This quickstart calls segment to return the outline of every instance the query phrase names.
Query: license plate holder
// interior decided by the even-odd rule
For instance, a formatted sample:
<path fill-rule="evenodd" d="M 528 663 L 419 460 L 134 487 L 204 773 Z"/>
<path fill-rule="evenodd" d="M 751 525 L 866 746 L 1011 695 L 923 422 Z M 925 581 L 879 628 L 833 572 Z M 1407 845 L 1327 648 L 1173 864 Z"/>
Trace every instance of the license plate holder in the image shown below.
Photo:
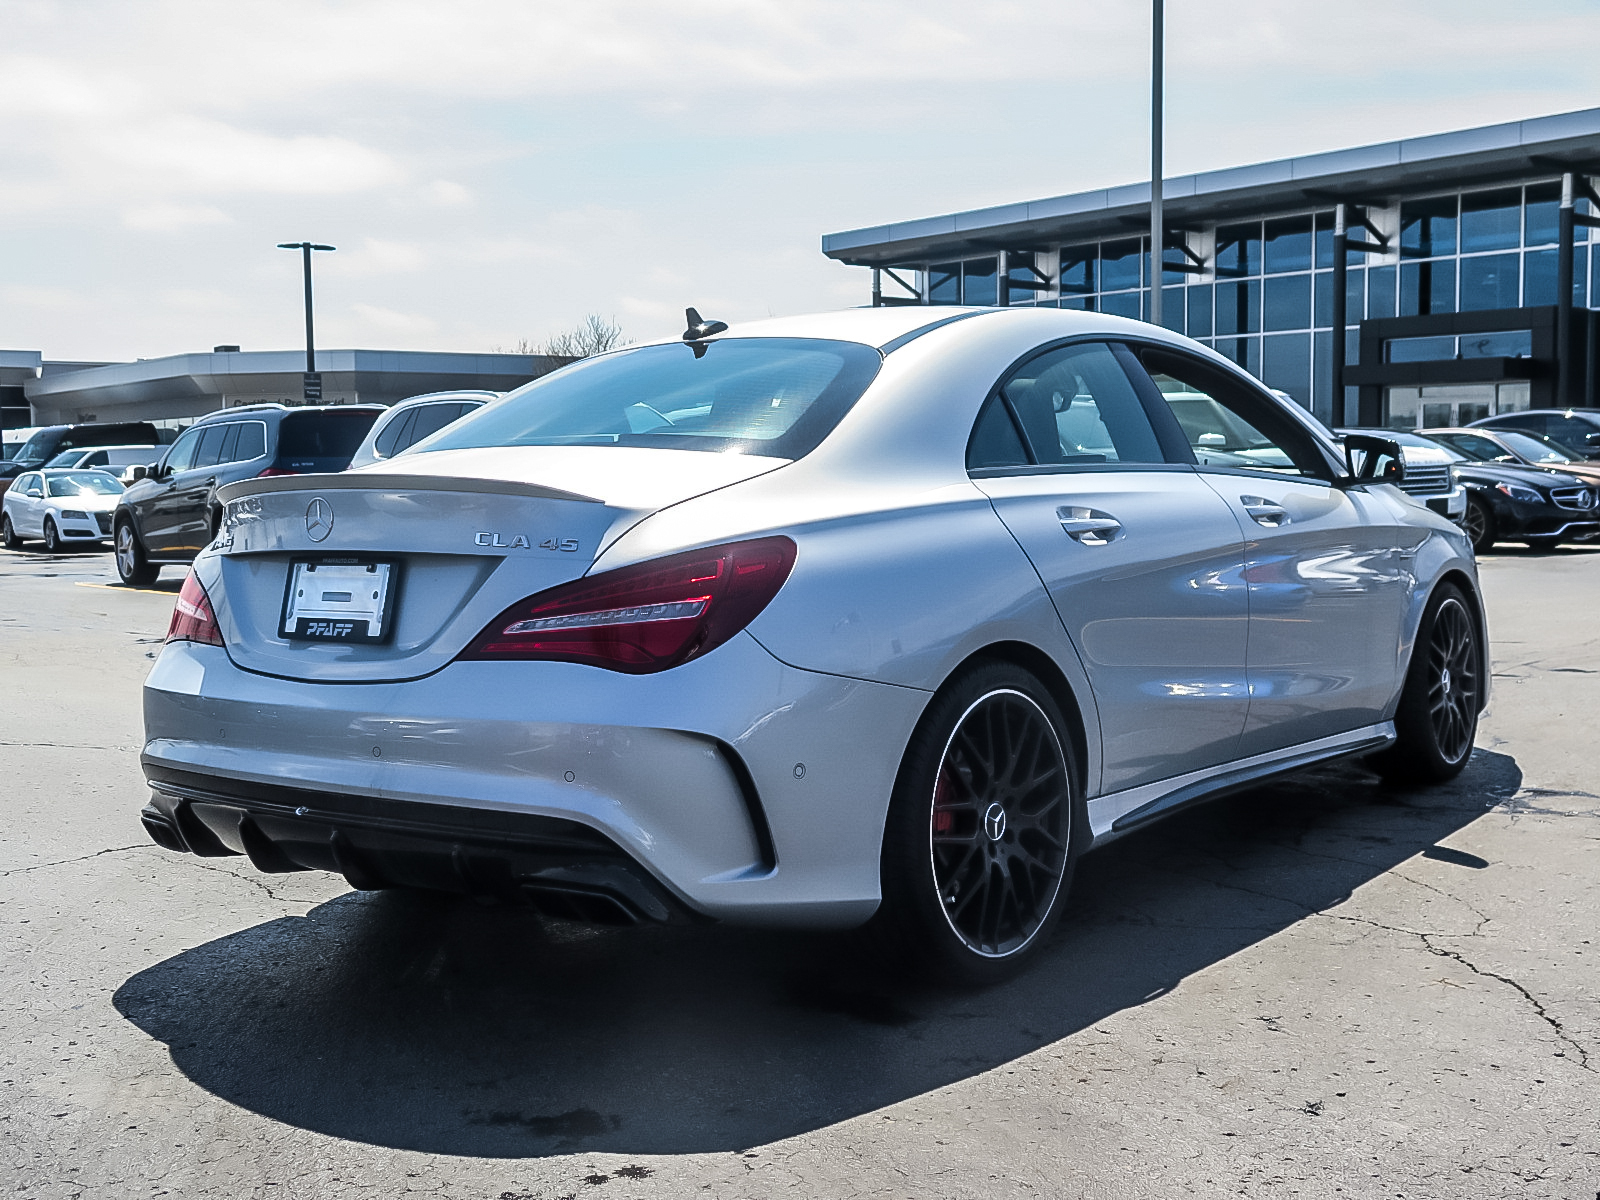
<path fill-rule="evenodd" d="M 288 640 L 346 643 L 375 644 L 386 641 L 391 634 L 400 566 L 397 560 L 329 556 L 291 559 L 278 634 Z"/>

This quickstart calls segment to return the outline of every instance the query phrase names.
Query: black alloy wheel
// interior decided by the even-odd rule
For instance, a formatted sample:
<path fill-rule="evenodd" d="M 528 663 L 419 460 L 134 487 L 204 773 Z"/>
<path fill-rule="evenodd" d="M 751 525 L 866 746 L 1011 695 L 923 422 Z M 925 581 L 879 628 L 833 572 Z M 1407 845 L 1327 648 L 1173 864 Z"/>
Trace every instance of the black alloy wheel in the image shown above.
<path fill-rule="evenodd" d="M 1494 516 L 1488 505 L 1476 496 L 1469 496 L 1461 523 L 1461 528 L 1469 538 L 1475 553 L 1482 553 L 1491 549 L 1496 540 L 1496 524 Z"/>
<path fill-rule="evenodd" d="M 147 586 L 155 581 L 159 573 L 160 567 L 147 561 L 144 550 L 130 521 L 125 519 L 117 523 L 113 539 L 115 563 L 119 577 L 125 586 Z"/>
<path fill-rule="evenodd" d="M 1395 720 L 1397 742 L 1374 758 L 1374 765 L 1387 779 L 1410 782 L 1442 782 L 1457 776 L 1470 758 L 1482 699 L 1482 683 L 1486 660 L 1478 623 L 1464 592 L 1448 582 L 1436 589 L 1423 616 Z"/>
<path fill-rule="evenodd" d="M 983 665 L 958 678 L 935 698 L 909 745 L 891 805 L 883 856 L 883 903 L 874 923 L 884 935 L 879 940 L 915 971 L 945 981 L 983 985 L 1009 976 L 1046 941 L 1070 885 L 1081 804 L 1073 756 L 1058 707 L 1038 680 L 1018 667 L 999 663 Z"/>
<path fill-rule="evenodd" d="M 18 550 L 22 548 L 23 540 L 17 535 L 9 514 L 4 514 L 0 519 L 0 543 L 8 550 Z"/>
<path fill-rule="evenodd" d="M 52 554 L 63 553 L 64 546 L 53 518 L 48 516 L 43 521 L 43 539 L 46 551 Z"/>

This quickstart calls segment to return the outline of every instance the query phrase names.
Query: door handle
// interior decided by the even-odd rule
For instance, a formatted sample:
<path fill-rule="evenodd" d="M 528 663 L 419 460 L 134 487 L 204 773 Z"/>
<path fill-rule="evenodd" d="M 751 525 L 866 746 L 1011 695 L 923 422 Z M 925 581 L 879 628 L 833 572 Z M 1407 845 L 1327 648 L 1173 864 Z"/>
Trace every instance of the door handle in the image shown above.
<path fill-rule="evenodd" d="M 1291 523 L 1290 515 L 1282 505 L 1262 497 L 1245 495 L 1239 498 L 1246 512 L 1258 523 L 1266 527 L 1277 527 Z"/>
<path fill-rule="evenodd" d="M 1064 531 L 1074 540 L 1084 545 L 1098 546 L 1107 544 L 1122 533 L 1122 524 L 1108 513 L 1090 508 L 1074 506 L 1061 506 L 1056 511 L 1056 515 Z"/>

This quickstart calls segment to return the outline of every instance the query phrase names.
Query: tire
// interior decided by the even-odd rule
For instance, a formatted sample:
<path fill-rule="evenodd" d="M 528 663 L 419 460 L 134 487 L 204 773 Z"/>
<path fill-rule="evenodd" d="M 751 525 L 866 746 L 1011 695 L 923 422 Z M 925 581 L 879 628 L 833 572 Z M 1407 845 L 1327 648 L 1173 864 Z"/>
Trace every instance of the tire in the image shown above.
<path fill-rule="evenodd" d="M 16 533 L 9 514 L 4 514 L 0 519 L 0 542 L 5 549 L 14 551 L 22 548 L 23 540 Z"/>
<path fill-rule="evenodd" d="M 896 965 L 931 981 L 978 987 L 997 982 L 1017 972 L 1047 942 L 1067 895 L 1086 816 L 1072 746 L 1059 708 L 1037 678 L 1012 664 L 983 663 L 956 676 L 936 695 L 909 742 L 891 798 L 881 857 L 882 904 L 865 931 L 871 948 Z M 1019 787 L 1018 771 L 1026 771 L 1031 779 Z"/>
<path fill-rule="evenodd" d="M 48 553 L 55 554 L 62 553 L 65 549 L 53 517 L 46 516 L 43 523 L 43 539 L 45 548 Z"/>
<path fill-rule="evenodd" d="M 1491 549 L 1497 539 L 1497 532 L 1494 514 L 1486 503 L 1474 496 L 1469 496 L 1461 527 L 1471 541 L 1474 552 L 1481 554 Z"/>
<path fill-rule="evenodd" d="M 1479 714 L 1487 658 L 1471 603 L 1459 587 L 1448 583 L 1438 586 L 1424 612 L 1395 719 L 1397 742 L 1371 760 L 1381 776 L 1392 782 L 1439 783 L 1457 777 L 1470 758 Z"/>
<path fill-rule="evenodd" d="M 155 581 L 159 574 L 159 566 L 148 562 L 144 550 L 130 521 L 125 520 L 117 523 L 113 539 L 114 557 L 119 578 L 126 586 L 147 586 Z"/>

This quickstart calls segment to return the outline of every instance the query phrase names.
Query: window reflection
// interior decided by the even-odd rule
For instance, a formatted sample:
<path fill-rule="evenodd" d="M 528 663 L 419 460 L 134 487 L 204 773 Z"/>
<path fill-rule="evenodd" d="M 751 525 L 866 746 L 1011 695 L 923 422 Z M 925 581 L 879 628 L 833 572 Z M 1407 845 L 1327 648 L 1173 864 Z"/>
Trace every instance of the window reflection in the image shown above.
<path fill-rule="evenodd" d="M 1402 264 L 1400 276 L 1400 316 L 1428 315 L 1455 311 L 1455 262 L 1451 260 Z"/>
<path fill-rule="evenodd" d="M 1142 242 L 1139 238 L 1104 243 L 1101 248 L 1101 286 L 1103 290 L 1112 291 L 1139 287 L 1141 283 L 1141 262 Z"/>
<path fill-rule="evenodd" d="M 1460 221 L 1461 247 L 1463 253 L 1488 250 L 1515 249 L 1519 244 L 1521 220 L 1521 196 L 1518 187 L 1484 192 L 1468 193 L 1462 196 Z"/>
<path fill-rule="evenodd" d="M 1216 232 L 1216 246 L 1215 267 L 1218 277 L 1255 275 L 1260 273 L 1261 255 L 1261 227 L 1259 223 L 1252 223 L 1240 225 L 1219 226 Z"/>
<path fill-rule="evenodd" d="M 1401 250 L 1404 255 L 1421 257 L 1454 254 L 1456 247 L 1457 199 L 1454 195 L 1401 203 Z"/>
<path fill-rule="evenodd" d="M 1310 270 L 1312 265 L 1312 217 L 1304 216 L 1269 221 L 1265 222 L 1265 239 L 1263 261 L 1266 274 Z"/>

